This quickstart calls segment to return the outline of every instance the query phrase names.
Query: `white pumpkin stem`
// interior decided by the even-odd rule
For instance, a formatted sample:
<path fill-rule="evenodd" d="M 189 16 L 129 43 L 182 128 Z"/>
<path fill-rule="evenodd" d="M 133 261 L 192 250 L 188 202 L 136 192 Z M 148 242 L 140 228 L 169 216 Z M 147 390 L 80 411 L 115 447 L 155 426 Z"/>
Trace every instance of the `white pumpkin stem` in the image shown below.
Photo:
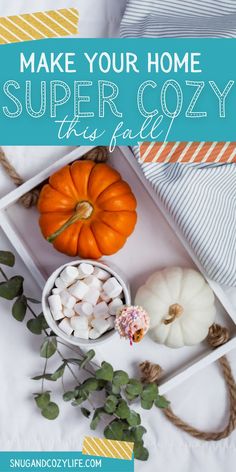
<path fill-rule="evenodd" d="M 166 325 L 170 324 L 176 320 L 176 319 L 182 315 L 184 311 L 182 306 L 180 304 L 176 303 L 174 304 L 172 304 L 169 308 L 168 318 L 164 320 L 164 324 Z"/>

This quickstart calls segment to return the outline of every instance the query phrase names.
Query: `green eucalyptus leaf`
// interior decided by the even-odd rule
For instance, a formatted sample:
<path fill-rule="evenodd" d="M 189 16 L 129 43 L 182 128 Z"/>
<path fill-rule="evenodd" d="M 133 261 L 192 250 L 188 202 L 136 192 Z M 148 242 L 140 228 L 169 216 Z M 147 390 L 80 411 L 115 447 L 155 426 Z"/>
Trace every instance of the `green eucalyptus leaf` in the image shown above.
<path fill-rule="evenodd" d="M 72 406 L 77 407 L 81 405 L 86 399 L 83 398 L 83 397 L 79 397 L 77 398 L 72 402 Z"/>
<path fill-rule="evenodd" d="M 46 393 L 38 394 L 35 398 L 35 400 L 37 405 L 41 410 L 47 407 L 50 401 L 50 394 L 48 392 L 44 392 Z"/>
<path fill-rule="evenodd" d="M 83 386 L 79 387 L 80 388 L 75 389 L 75 403 L 78 405 L 82 404 L 83 402 L 87 400 L 89 396 L 89 392 L 88 391 L 83 389 Z"/>
<path fill-rule="evenodd" d="M 112 383 L 111 388 L 111 393 L 115 395 L 116 395 L 120 394 L 121 390 L 121 388 L 117 386 Z"/>
<path fill-rule="evenodd" d="M 82 407 L 81 410 L 82 414 L 87 418 L 89 418 L 91 414 L 91 412 L 87 409 Z"/>
<path fill-rule="evenodd" d="M 23 291 L 23 286 L 24 278 L 20 276 L 15 276 L 5 282 L 0 283 L 0 297 L 8 300 L 12 300 L 21 295 L 22 295 Z"/>
<path fill-rule="evenodd" d="M 114 372 L 113 380 L 112 381 L 114 386 L 119 387 L 126 385 L 129 381 L 129 377 L 127 373 L 125 371 L 119 370 Z"/>
<path fill-rule="evenodd" d="M 134 448 L 134 457 L 136 460 L 147 461 L 149 457 L 149 453 L 147 449 L 143 446 L 142 442 L 135 443 Z"/>
<path fill-rule="evenodd" d="M 35 381 L 40 380 L 46 377 L 45 376 L 45 375 L 40 375 L 33 377 L 32 380 L 37 380 Z"/>
<path fill-rule="evenodd" d="M 66 366 L 64 362 L 63 364 L 59 366 L 57 370 L 52 374 L 51 375 L 51 379 L 49 380 L 56 381 L 63 376 L 65 369 Z"/>
<path fill-rule="evenodd" d="M 12 310 L 12 314 L 14 318 L 18 321 L 22 322 L 24 319 L 26 314 L 27 308 L 27 300 L 25 296 L 23 295 L 17 299 L 13 305 Z"/>
<path fill-rule="evenodd" d="M 89 396 L 89 391 L 84 388 L 83 384 L 75 388 L 75 397 L 77 398 L 84 397 L 82 398 L 87 399 Z"/>
<path fill-rule="evenodd" d="M 165 409 L 168 408 L 168 407 L 170 403 L 164 396 L 161 396 L 159 395 L 156 400 L 155 402 L 155 406 L 159 408 Z"/>
<path fill-rule="evenodd" d="M 91 377 L 83 382 L 82 387 L 82 388 L 90 393 L 96 391 L 99 387 L 99 383 L 97 379 Z"/>
<path fill-rule="evenodd" d="M 44 373 L 46 374 L 43 374 L 33 377 L 32 380 L 40 380 L 42 379 L 51 380 L 51 375 L 53 374 Z"/>
<path fill-rule="evenodd" d="M 97 408 L 94 413 L 92 420 L 90 424 L 90 428 L 95 431 L 98 426 L 100 421 L 101 421 L 101 416 L 103 412 L 104 414 L 104 409 L 102 408 Z"/>
<path fill-rule="evenodd" d="M 52 357 L 55 353 L 57 349 L 57 341 L 55 337 L 51 337 L 45 339 L 41 347 L 40 354 L 40 356 L 44 358 L 48 358 Z"/>
<path fill-rule="evenodd" d="M 32 378 L 32 380 L 39 380 L 44 379 L 50 381 L 55 381 L 58 379 L 54 378 L 54 373 L 44 373 L 46 374 L 39 375 Z"/>
<path fill-rule="evenodd" d="M 67 402 L 73 400 L 75 397 L 75 392 L 73 391 L 67 391 L 69 392 L 65 392 L 63 395 L 63 400 Z"/>
<path fill-rule="evenodd" d="M 46 419 L 53 420 L 57 418 L 59 414 L 59 408 L 57 404 L 53 402 L 49 402 L 46 407 L 42 409 L 42 417 L 43 415 Z"/>
<path fill-rule="evenodd" d="M 51 373 L 46 373 L 44 377 L 46 380 L 51 381 L 55 381 L 57 380 L 53 378 L 53 375 L 55 374 Z"/>
<path fill-rule="evenodd" d="M 0 251 L 0 264 L 7 265 L 5 266 L 13 267 L 15 263 L 15 258 L 14 254 L 8 251 Z"/>
<path fill-rule="evenodd" d="M 95 356 L 95 351 L 91 349 L 92 350 L 89 350 L 86 354 L 84 358 L 80 363 L 80 368 L 83 369 Z"/>
<path fill-rule="evenodd" d="M 141 441 L 143 437 L 144 434 L 146 434 L 147 430 L 141 425 L 134 428 L 133 427 L 134 438 L 135 436 L 135 441 Z"/>
<path fill-rule="evenodd" d="M 132 401 L 138 398 L 138 395 L 132 395 L 128 393 L 126 391 L 124 392 L 127 399 L 127 400 L 131 402 Z"/>
<path fill-rule="evenodd" d="M 100 380 L 96 379 L 98 380 L 98 384 L 97 391 L 101 391 L 102 390 L 106 387 L 107 383 L 107 382 L 103 380 Z"/>
<path fill-rule="evenodd" d="M 111 414 L 115 412 L 117 404 L 118 404 L 118 398 L 114 395 L 109 395 L 106 399 L 104 406 L 104 410 L 109 414 Z"/>
<path fill-rule="evenodd" d="M 36 335 L 40 335 L 42 332 L 42 325 L 41 321 L 37 318 L 32 318 L 34 319 L 30 319 L 27 323 L 27 327 L 31 333 L 35 334 Z"/>
<path fill-rule="evenodd" d="M 120 400 L 117 407 L 116 412 L 115 412 L 118 417 L 122 419 L 126 419 L 128 418 L 130 414 L 130 410 L 128 405 L 126 401 L 122 399 L 123 400 Z"/>
<path fill-rule="evenodd" d="M 127 418 L 127 421 L 130 426 L 136 426 L 140 425 L 141 421 L 141 418 L 139 414 L 133 410 L 130 410 L 129 414 Z"/>
<path fill-rule="evenodd" d="M 158 388 L 156 384 L 154 383 L 150 383 L 143 386 L 143 390 L 141 396 L 141 398 L 145 401 L 154 401 L 157 399 L 158 393 Z"/>
<path fill-rule="evenodd" d="M 142 397 L 141 400 L 141 407 L 144 409 L 149 410 L 153 407 L 154 401 L 152 400 L 144 400 Z"/>
<path fill-rule="evenodd" d="M 134 397 L 139 395 L 142 393 L 143 387 L 141 382 L 135 379 L 130 379 L 126 387 L 126 393 L 131 396 Z"/>
<path fill-rule="evenodd" d="M 43 313 L 40 313 L 37 318 L 39 321 L 40 319 L 42 330 L 48 329 L 49 327 L 47 322 L 45 318 Z"/>
<path fill-rule="evenodd" d="M 122 440 L 124 431 L 127 426 L 124 421 L 118 420 L 114 420 L 105 428 L 104 433 L 104 435 L 106 439 L 117 440 Z"/>
<path fill-rule="evenodd" d="M 101 367 L 101 368 L 96 371 L 96 378 L 102 380 L 109 381 L 111 382 L 113 378 L 113 368 L 110 364 L 106 362 L 102 362 Z"/>
<path fill-rule="evenodd" d="M 122 440 L 128 442 L 135 442 L 135 437 L 134 430 L 133 432 L 130 428 L 129 430 L 125 430 L 123 431 Z"/>

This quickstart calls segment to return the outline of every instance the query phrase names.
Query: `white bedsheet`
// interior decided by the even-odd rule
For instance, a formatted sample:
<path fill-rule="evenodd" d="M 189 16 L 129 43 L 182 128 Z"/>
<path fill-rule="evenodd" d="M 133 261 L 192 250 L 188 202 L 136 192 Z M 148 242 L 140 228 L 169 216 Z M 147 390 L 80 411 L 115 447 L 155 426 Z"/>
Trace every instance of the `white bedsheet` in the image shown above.
<path fill-rule="evenodd" d="M 55 422 L 46 423 L 36 411 L 30 396 L 34 384 L 29 379 L 35 372 L 35 367 L 40 364 L 32 336 L 25 328 L 12 320 L 8 312 L 8 303 L 0 301 L 2 325 L 0 332 L 0 376 L 1 380 L 0 399 L 0 450 L 80 450 L 83 436 L 90 433 L 87 420 L 65 406 L 59 419 Z M 144 464 L 136 462 L 135 470 L 139 472 L 143 471 L 152 472 L 156 470 L 170 472 L 234 472 L 236 460 L 236 432 L 230 438 L 217 443 L 205 443 L 195 440 L 180 432 L 167 422 L 157 409 L 155 415 L 151 412 L 142 412 L 143 421 L 148 429 L 148 434 L 145 438 L 151 452 L 149 461 Z M 227 400 L 223 381 L 219 373 L 217 365 L 213 365 L 172 391 L 169 397 L 176 412 L 182 417 L 202 429 L 214 429 L 224 424 Z M 0 4 L 0 16 L 30 11 L 78 5 L 81 13 L 80 26 L 81 37 L 118 36 L 120 19 L 126 0 L 48 0 L 33 1 L 27 0 L 9 0 Z M 59 152 L 58 148 L 20 148 L 16 149 L 9 147 L 4 150 L 25 178 L 30 176 L 56 158 Z M 0 176 L 0 197 L 13 187 L 1 171 Z M 236 352 L 232 352 L 229 356 L 236 376 Z M 27 291 L 37 290 L 33 283 L 27 279 Z M 24 270 L 21 262 L 17 260 L 19 271 Z M 35 151 L 38 157 L 43 156 L 43 159 L 36 159 Z M 125 361 L 121 353 L 121 362 Z M 64 153 L 64 149 L 60 149 L 60 153 Z"/>

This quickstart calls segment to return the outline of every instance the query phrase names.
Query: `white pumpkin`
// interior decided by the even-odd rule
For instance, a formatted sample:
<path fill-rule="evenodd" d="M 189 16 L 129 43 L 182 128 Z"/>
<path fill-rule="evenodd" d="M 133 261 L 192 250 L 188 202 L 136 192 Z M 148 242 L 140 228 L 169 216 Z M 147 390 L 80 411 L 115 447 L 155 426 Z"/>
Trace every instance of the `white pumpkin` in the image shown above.
<path fill-rule="evenodd" d="M 192 269 L 174 267 L 158 271 L 151 275 L 143 286 L 140 287 L 136 295 L 135 304 L 140 305 L 147 311 L 150 317 L 150 334 L 153 340 L 157 342 L 173 348 L 177 348 L 185 346 L 191 346 L 199 343 L 207 337 L 208 331 L 214 320 L 215 316 L 215 311 L 214 296 L 213 292 L 200 273 Z"/>

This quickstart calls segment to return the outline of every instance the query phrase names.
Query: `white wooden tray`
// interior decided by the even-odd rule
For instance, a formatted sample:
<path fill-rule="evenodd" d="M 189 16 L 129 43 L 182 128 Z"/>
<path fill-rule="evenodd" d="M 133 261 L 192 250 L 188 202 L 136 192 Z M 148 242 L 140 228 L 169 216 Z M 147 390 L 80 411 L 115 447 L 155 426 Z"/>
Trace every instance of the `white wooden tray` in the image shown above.
<path fill-rule="evenodd" d="M 122 250 L 111 258 L 103 258 L 113 262 L 124 271 L 131 285 L 133 296 L 137 289 L 154 270 L 167 266 L 178 265 L 196 267 L 203 272 L 197 260 L 158 200 L 156 194 L 143 176 L 138 165 L 131 152 L 128 148 L 117 148 L 111 157 L 111 164 L 120 171 L 124 179 L 130 183 L 138 201 L 138 222 L 136 230 Z M 231 341 L 211 352 L 205 341 L 196 347 L 187 347 L 176 350 L 157 345 L 148 337 L 141 343 L 132 348 L 125 341 L 121 341 L 118 336 L 112 339 L 112 344 L 107 342 L 96 350 L 98 359 L 106 359 L 111 361 L 116 368 L 123 368 L 129 370 L 130 375 L 137 375 L 137 364 L 146 359 L 161 364 L 165 372 L 160 387 L 160 392 L 164 394 L 199 370 L 212 363 L 222 356 L 236 347 L 236 308 L 233 301 L 234 292 L 222 288 L 212 281 L 208 280 L 217 297 L 217 321 L 231 329 Z M 55 268 L 68 261 L 68 257 L 58 253 L 42 238 L 38 225 L 38 214 L 36 209 L 26 210 L 16 203 L 20 197 L 46 179 L 59 168 L 79 158 L 92 148 L 81 147 L 74 150 L 12 192 L 0 199 L 0 225 L 3 231 L 27 267 L 38 286 L 42 289 L 46 279 Z"/>

